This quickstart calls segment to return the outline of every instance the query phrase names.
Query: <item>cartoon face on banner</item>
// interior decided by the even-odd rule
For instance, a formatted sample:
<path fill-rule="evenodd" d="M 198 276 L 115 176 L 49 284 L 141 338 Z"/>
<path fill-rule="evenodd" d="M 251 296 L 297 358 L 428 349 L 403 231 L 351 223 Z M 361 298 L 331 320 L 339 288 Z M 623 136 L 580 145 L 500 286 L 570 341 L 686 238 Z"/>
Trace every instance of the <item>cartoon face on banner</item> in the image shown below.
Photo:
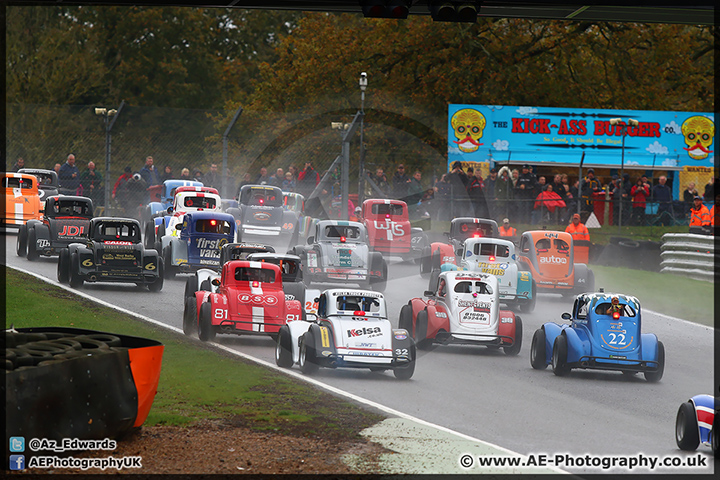
<path fill-rule="evenodd" d="M 456 143 L 460 151 L 467 153 L 475 152 L 482 145 L 479 141 L 483 135 L 483 131 L 486 125 L 486 119 L 481 113 L 473 109 L 460 109 L 452 116 L 451 123 L 457 139 L 454 143 Z"/>
<path fill-rule="evenodd" d="M 682 125 L 682 133 L 687 146 L 685 149 L 690 157 L 697 160 L 701 160 L 707 158 L 713 151 L 708 148 L 712 145 L 715 130 L 714 123 L 709 118 L 702 116 L 694 116 L 687 119 Z"/>

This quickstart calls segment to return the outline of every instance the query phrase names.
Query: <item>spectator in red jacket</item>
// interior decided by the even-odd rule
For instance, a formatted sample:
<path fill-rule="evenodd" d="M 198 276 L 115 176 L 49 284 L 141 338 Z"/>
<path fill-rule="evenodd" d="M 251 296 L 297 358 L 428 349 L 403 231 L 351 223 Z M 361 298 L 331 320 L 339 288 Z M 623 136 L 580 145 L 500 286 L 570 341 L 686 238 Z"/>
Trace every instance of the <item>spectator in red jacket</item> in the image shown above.
<path fill-rule="evenodd" d="M 632 225 L 639 226 L 645 226 L 645 219 L 646 199 L 650 194 L 649 185 L 643 182 L 642 178 L 639 178 L 636 184 L 631 188 L 632 208 Z"/>

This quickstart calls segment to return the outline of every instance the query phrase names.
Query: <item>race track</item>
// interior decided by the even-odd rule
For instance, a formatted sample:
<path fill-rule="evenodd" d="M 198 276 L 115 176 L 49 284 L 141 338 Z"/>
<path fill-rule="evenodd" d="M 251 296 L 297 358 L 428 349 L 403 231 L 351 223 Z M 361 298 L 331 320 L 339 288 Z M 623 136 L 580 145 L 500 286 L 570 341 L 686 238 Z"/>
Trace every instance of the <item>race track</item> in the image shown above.
<path fill-rule="evenodd" d="M 575 370 L 567 377 L 556 377 L 551 370 L 537 371 L 530 367 L 529 354 L 533 332 L 545 321 L 560 321 L 561 313 L 570 311 L 571 302 L 558 295 L 541 295 L 533 314 L 521 314 L 524 326 L 522 350 L 517 357 L 508 357 L 501 351 L 492 351 L 484 347 L 460 346 L 440 346 L 430 352 L 420 352 L 414 377 L 409 381 L 397 381 L 391 372 L 372 373 L 367 370 L 320 370 L 315 378 L 330 385 L 425 420 L 524 454 L 638 455 L 672 456 L 685 459 L 697 454 L 678 451 L 674 438 L 675 415 L 680 404 L 697 393 L 713 394 L 713 332 L 711 328 L 644 311 L 643 332 L 656 333 L 667 349 L 665 375 L 658 384 L 647 383 L 641 375 L 626 377 L 619 373 Z M 181 329 L 185 275 L 179 275 L 176 279 L 167 281 L 162 292 L 154 294 L 133 285 L 111 284 L 84 285 L 85 293 Z M 421 296 L 427 285 L 416 264 L 390 262 L 390 279 L 386 293 L 391 321 L 396 325 L 400 308 L 413 296 Z M 269 337 L 238 337 L 218 335 L 217 342 L 274 363 L 274 344 Z M 32 262 L 15 255 L 15 233 L 8 233 L 6 240 L 6 263 L 56 280 L 56 256 Z M 701 446 L 699 450 L 707 459 L 708 467 L 655 470 L 651 473 L 713 473 L 712 459 L 709 449 Z M 604 473 L 599 468 L 563 468 L 571 472 Z M 633 469 L 630 473 L 649 473 L 643 469 Z M 596 285 L 610 291 L 613 285 Z M 642 305 L 651 311 L 653 305 Z M 612 473 L 628 472 L 621 469 Z"/>

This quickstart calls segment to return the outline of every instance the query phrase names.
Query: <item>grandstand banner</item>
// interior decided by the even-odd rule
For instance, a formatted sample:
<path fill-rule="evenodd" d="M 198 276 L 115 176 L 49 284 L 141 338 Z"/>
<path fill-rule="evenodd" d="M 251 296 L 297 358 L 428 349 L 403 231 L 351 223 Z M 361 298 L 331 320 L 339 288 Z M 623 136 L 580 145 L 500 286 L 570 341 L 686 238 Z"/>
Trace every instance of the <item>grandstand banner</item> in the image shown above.
<path fill-rule="evenodd" d="M 620 168 L 623 155 L 623 139 L 621 127 L 610 123 L 611 119 L 621 118 L 626 124 L 630 118 L 638 122 L 638 126 L 628 126 L 624 149 L 624 164 L 626 168 L 682 170 L 686 167 L 713 167 L 716 144 L 714 113 L 559 108 L 450 104 L 448 114 L 448 170 L 453 162 L 474 163 L 488 163 L 578 165 L 584 152 L 583 166 Z"/>

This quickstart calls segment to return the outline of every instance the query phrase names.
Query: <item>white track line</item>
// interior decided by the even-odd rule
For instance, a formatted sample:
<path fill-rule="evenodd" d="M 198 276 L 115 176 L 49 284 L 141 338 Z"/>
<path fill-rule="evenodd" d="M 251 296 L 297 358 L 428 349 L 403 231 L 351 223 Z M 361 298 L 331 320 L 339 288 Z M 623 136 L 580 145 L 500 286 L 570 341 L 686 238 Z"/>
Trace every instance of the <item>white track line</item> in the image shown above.
<path fill-rule="evenodd" d="M 279 367 L 274 364 L 233 349 L 224 345 L 213 342 L 203 342 L 240 357 L 272 369 L 341 396 L 384 412 L 390 415 L 406 419 L 456 436 L 462 439 L 496 449 L 506 454 L 526 458 L 526 456 L 502 447 L 427 421 L 418 418 L 378 403 L 353 394 L 301 374 L 295 371 Z M 175 332 L 184 335 L 182 329 L 168 325 L 143 315 L 139 314 L 97 298 L 78 290 L 73 289 L 54 280 L 24 269 L 7 265 L 7 267 L 32 276 L 82 297 L 152 324 Z M 558 473 L 569 473 L 561 469 L 554 467 L 545 467 Z"/>

